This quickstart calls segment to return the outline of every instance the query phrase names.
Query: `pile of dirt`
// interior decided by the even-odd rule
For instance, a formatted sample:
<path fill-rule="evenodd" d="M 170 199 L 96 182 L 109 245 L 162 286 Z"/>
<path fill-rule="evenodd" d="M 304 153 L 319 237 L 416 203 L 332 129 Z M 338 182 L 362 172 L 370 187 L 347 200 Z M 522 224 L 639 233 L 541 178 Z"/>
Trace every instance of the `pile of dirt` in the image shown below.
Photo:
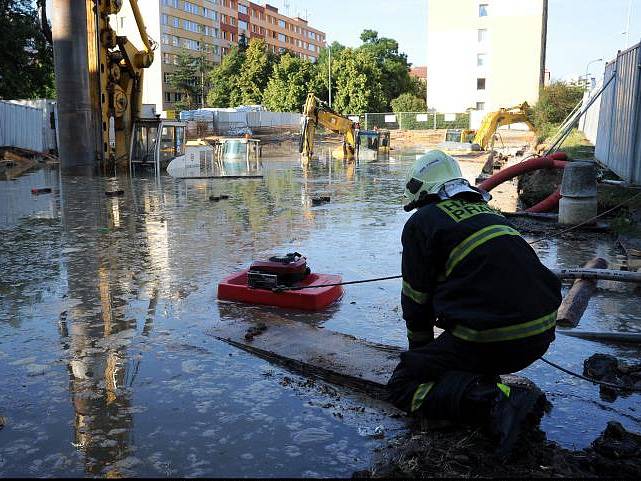
<path fill-rule="evenodd" d="M 615 475 L 619 477 L 641 477 L 641 435 L 626 431 L 618 422 L 610 422 L 605 430 L 588 448 L 578 451 L 567 450 L 547 440 L 544 433 L 537 428 L 533 428 L 524 433 L 509 459 L 498 458 L 494 453 L 494 446 L 489 439 L 478 430 L 460 428 L 450 431 L 415 432 L 392 440 L 377 453 L 377 460 L 370 470 L 353 473 L 356 478 L 369 477 L 521 477 L 525 478 L 562 476 L 567 477 L 602 477 Z"/>

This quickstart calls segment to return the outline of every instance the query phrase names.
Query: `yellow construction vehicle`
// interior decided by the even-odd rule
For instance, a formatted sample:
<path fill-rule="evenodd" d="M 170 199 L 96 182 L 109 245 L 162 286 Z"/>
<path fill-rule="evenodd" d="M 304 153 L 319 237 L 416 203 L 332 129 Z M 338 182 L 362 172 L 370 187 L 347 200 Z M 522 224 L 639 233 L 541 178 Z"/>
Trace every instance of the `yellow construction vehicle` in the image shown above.
<path fill-rule="evenodd" d="M 344 138 L 342 147 L 334 150 L 332 156 L 339 159 L 350 160 L 361 158 L 368 160 L 379 158 L 377 154 L 390 152 L 390 135 L 388 130 L 373 130 L 369 131 L 359 129 L 357 124 L 350 119 L 334 111 L 324 102 L 316 97 L 313 93 L 309 93 L 303 108 L 303 115 L 299 151 L 304 158 L 311 158 L 314 153 L 314 144 L 316 127 L 321 126 L 332 132 L 342 134 Z"/>
<path fill-rule="evenodd" d="M 470 130 L 464 130 L 461 134 L 461 142 L 470 142 L 474 144 L 478 144 L 482 150 L 486 150 L 489 146 L 493 146 L 494 138 L 497 129 L 502 126 L 518 123 L 525 123 L 533 132 L 534 128 L 528 114 L 529 107 L 526 101 L 521 105 L 509 108 L 502 108 L 497 111 L 488 113 L 484 118 L 478 131 Z"/>
<path fill-rule="evenodd" d="M 316 97 L 313 93 L 309 93 L 303 108 L 303 116 L 299 148 L 299 152 L 306 158 L 312 158 L 314 151 L 314 143 L 316 128 L 319 125 L 332 132 L 342 134 L 344 138 L 341 151 L 336 152 L 338 157 L 348 160 L 354 160 L 356 151 L 356 135 L 354 122 L 348 118 L 341 115 L 332 110 L 326 103 Z"/>
<path fill-rule="evenodd" d="M 152 65 L 156 43 L 148 36 L 137 0 L 129 0 L 131 15 L 135 20 L 136 30 L 143 44 L 142 49 L 137 48 L 126 36 L 117 34 L 109 22 L 123 10 L 123 0 L 52 0 L 56 14 L 53 25 L 58 113 L 59 147 L 63 173 L 92 173 L 99 165 L 103 173 L 113 173 L 115 165 L 131 159 L 145 164 L 152 159 L 157 166 L 160 150 L 164 152 L 172 141 L 177 152 L 182 148 L 184 133 L 181 125 L 170 126 L 153 114 L 142 115 L 143 71 Z"/>

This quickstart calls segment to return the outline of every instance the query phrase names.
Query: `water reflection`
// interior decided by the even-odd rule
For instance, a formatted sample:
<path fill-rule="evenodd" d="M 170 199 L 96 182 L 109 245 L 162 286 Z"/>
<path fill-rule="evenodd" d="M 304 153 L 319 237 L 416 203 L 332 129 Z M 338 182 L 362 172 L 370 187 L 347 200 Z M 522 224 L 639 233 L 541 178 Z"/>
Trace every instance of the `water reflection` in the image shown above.
<path fill-rule="evenodd" d="M 310 394 L 309 387 L 292 390 L 294 376 L 222 344 L 205 334 L 212 323 L 264 320 L 276 315 L 386 344 L 405 345 L 405 332 L 399 309 L 399 282 L 391 281 L 349 287 L 340 302 L 321 314 L 286 312 L 266 308 L 216 303 L 216 283 L 228 274 L 275 253 L 297 251 L 307 254 L 313 271 L 341 274 L 347 280 L 392 275 L 399 271 L 401 244 L 398 236 L 408 215 L 400 209 L 402 178 L 417 153 L 395 154 L 373 162 L 349 163 L 327 157 L 304 164 L 296 157 L 264 158 L 259 169 L 239 170 L 242 175 L 259 171 L 263 179 L 175 179 L 168 176 L 98 179 L 66 178 L 59 184 L 55 172 L 35 172 L 13 182 L 1 182 L 0 225 L 0 373 L 6 381 L 0 390 L 0 414 L 10 419 L 0 434 L 0 475 L 188 475 L 299 476 L 309 471 L 324 476 L 346 476 L 366 463 L 374 442 L 358 434 L 358 428 L 385 423 L 401 427 L 368 401 L 354 400 L 356 407 L 339 410 L 352 398 L 344 392 L 328 398 L 327 389 Z M 613 417 L 633 429 L 636 395 L 615 401 L 609 411 L 596 406 L 598 391 L 592 386 L 563 377 L 537 364 L 525 373 L 550 394 L 555 407 L 543 424 L 550 437 L 567 445 L 587 445 Z M 601 286 L 580 325 L 587 330 L 639 331 L 638 304 L 628 288 Z M 547 266 L 574 266 L 600 254 L 616 267 L 622 261 L 610 240 L 589 238 L 583 242 L 545 241 L 535 247 Z M 604 346 L 576 339 L 557 340 L 549 358 L 580 371 L 584 359 L 597 350 L 635 359 L 636 350 Z M 31 187 L 54 186 L 52 195 L 30 198 Z M 463 164 L 465 176 L 474 177 L 481 164 Z M 329 195 L 331 202 L 317 206 L 310 199 Z M 104 191 L 125 190 L 123 197 L 106 197 Z M 212 202 L 208 197 L 229 194 L 229 199 Z"/>

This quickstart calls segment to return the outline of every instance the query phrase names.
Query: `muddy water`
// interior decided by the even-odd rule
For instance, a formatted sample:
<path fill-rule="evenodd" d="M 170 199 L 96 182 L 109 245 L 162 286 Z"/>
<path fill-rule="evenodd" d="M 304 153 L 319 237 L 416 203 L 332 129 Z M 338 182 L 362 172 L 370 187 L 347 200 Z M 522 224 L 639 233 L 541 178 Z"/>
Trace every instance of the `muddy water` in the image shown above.
<path fill-rule="evenodd" d="M 294 158 L 267 159 L 250 170 L 264 179 L 221 180 L 127 177 L 110 179 L 58 178 L 56 171 L 39 171 L 0 185 L 0 411 L 5 426 L 0 432 L 0 476 L 60 475 L 217 476 L 346 476 L 367 465 L 379 441 L 370 435 L 381 425 L 387 437 L 404 428 L 403 421 L 388 417 L 385 407 L 341 389 L 306 380 L 216 341 L 206 331 L 222 318 L 257 319 L 270 313 L 269 309 L 232 307 L 216 303 L 215 285 L 223 276 L 275 252 L 305 252 L 314 271 L 342 274 L 346 280 L 389 275 L 400 271 L 400 230 L 408 215 L 400 209 L 400 181 L 416 153 L 411 152 L 384 160 L 356 165 L 324 159 L 303 166 Z M 595 388 L 537 364 L 524 372 L 548 393 L 554 407 L 542 423 L 550 438 L 569 446 L 587 446 L 611 418 L 639 431 L 638 395 L 604 403 Z M 289 317 L 385 344 L 405 345 L 405 328 L 400 316 L 398 281 L 348 287 L 340 303 L 320 314 L 278 313 Z M 640 331 L 638 299 L 629 288 L 607 284 L 593 300 L 580 328 L 594 330 Z M 536 248 L 548 266 L 574 266 L 598 254 L 616 264 L 622 262 L 611 242 L 588 240 L 580 245 L 546 240 Z M 559 336 L 548 358 L 580 371 L 583 359 L 598 350 L 634 360 L 639 352 Z M 52 186 L 54 194 L 32 197 L 30 188 Z M 319 194 L 331 196 L 331 203 L 313 207 L 310 199 Z M 503 207 L 515 201 L 508 188 L 499 197 Z M 482 165 L 465 164 L 465 174 L 474 178 Z M 124 197 L 105 197 L 105 190 L 125 189 Z M 229 199 L 211 203 L 208 197 L 228 193 Z M 241 165 L 229 169 L 241 176 Z"/>

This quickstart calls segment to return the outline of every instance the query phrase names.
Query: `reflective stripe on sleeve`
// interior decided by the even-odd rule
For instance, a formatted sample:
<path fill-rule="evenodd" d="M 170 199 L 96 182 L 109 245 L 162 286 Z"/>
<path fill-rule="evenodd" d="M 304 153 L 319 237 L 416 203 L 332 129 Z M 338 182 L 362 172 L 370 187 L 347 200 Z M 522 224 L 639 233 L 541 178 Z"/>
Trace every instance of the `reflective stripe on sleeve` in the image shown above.
<path fill-rule="evenodd" d="M 427 293 L 421 292 L 412 288 L 409 283 L 403 280 L 402 287 L 402 293 L 411 299 L 418 304 L 426 304 L 429 297 Z"/>
<path fill-rule="evenodd" d="M 503 327 L 479 331 L 464 326 L 458 325 L 453 328 L 451 332 L 454 336 L 467 341 L 484 343 L 487 342 L 494 342 L 514 340 L 532 336 L 540 334 L 552 328 L 556 325 L 557 311 L 529 322 Z"/>
<path fill-rule="evenodd" d="M 516 236 L 520 235 L 518 231 L 508 226 L 497 224 L 488 226 L 482 229 L 469 236 L 459 244 L 451 251 L 445 267 L 445 277 L 449 276 L 454 268 L 468 255 L 475 249 L 486 242 L 494 238 L 505 235 L 511 235 Z"/>
<path fill-rule="evenodd" d="M 426 397 L 429 393 L 433 387 L 435 383 L 433 381 L 428 383 L 420 384 L 416 390 L 413 396 L 411 404 L 411 412 L 417 411 L 422 405 Z"/>
<path fill-rule="evenodd" d="M 408 340 L 415 342 L 420 342 L 431 341 L 434 339 L 434 335 L 433 330 L 427 331 L 417 331 L 417 332 L 407 329 L 407 336 Z"/>

